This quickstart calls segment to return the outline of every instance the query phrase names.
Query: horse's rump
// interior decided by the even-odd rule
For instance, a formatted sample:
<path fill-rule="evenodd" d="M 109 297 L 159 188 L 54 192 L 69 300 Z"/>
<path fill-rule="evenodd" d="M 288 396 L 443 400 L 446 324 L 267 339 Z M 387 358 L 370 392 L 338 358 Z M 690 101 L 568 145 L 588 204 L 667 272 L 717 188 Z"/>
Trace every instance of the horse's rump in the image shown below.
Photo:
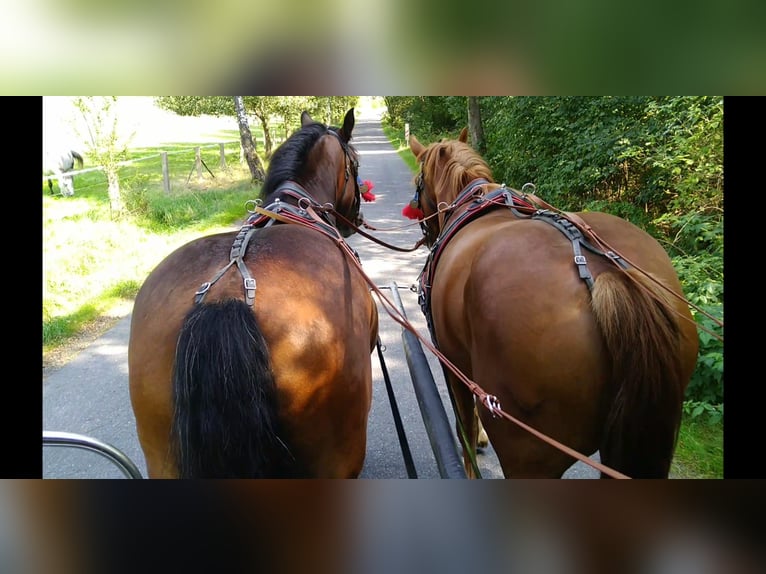
<path fill-rule="evenodd" d="M 150 273 L 135 299 L 129 346 L 130 394 L 140 441 L 150 477 L 356 477 L 361 472 L 366 450 L 367 419 L 372 395 L 371 355 L 377 336 L 377 309 L 357 260 L 343 240 L 361 219 L 357 153 L 350 142 L 355 121 L 353 108 L 346 112 L 341 128 L 315 122 L 307 112 L 301 113 L 301 127 L 275 150 L 261 191 L 263 203 L 254 202 L 252 213 L 237 232 L 210 235 L 190 242 L 170 254 Z"/>
<path fill-rule="evenodd" d="M 370 354 L 376 341 L 371 332 L 373 321 L 377 333 L 377 309 L 361 274 L 331 239 L 297 225 L 280 225 L 255 231 L 243 260 L 257 284 L 253 308 L 243 302 L 243 278 L 233 265 L 210 289 L 201 305 L 192 304 L 192 296 L 203 280 L 212 278 L 220 269 L 221 261 L 228 258 L 235 232 L 198 238 L 174 251 L 151 273 L 137 295 L 131 333 L 133 401 L 152 403 L 136 410 L 139 433 L 158 424 L 157 409 L 170 398 L 157 392 L 175 356 L 174 392 L 183 391 L 192 379 L 198 395 L 180 395 L 185 403 L 175 403 L 176 418 L 182 410 L 187 420 L 175 419 L 174 428 L 198 439 L 187 452 L 197 451 L 196 461 L 189 469 L 189 475 L 212 474 L 224 476 L 330 476 L 342 463 L 325 452 L 339 452 L 355 462 L 344 473 L 360 472 L 365 447 L 360 450 L 356 438 L 365 429 L 371 398 Z M 222 457 L 235 454 L 232 468 Z M 229 441 L 236 450 L 230 452 L 221 447 Z M 249 415 L 240 409 L 249 404 L 254 408 Z M 255 453 L 266 445 L 272 453 Z M 188 424 L 198 425 L 197 430 L 188 430 Z M 328 450 L 328 444 L 341 447 Z"/>
<path fill-rule="evenodd" d="M 695 364 L 695 325 L 684 320 L 688 312 L 680 302 L 635 269 L 625 272 L 607 258 L 582 249 L 595 282 L 592 292 L 579 276 L 571 241 L 551 225 L 544 222 L 518 218 L 505 209 L 481 217 L 456 233 L 441 254 L 433 280 L 432 302 L 435 333 L 440 350 L 487 392 L 498 396 L 502 405 L 546 434 L 588 454 L 601 449 L 602 461 L 631 476 L 667 476 L 678 430 L 684 390 Z M 628 222 L 607 214 L 581 214 L 597 233 L 637 265 L 646 266 L 658 282 L 680 294 L 680 285 L 665 252 L 653 238 Z M 495 428 L 494 444 L 499 444 L 496 427 L 512 423 L 491 421 L 482 413 L 489 426 Z M 573 416 L 585 417 L 574 429 Z"/>

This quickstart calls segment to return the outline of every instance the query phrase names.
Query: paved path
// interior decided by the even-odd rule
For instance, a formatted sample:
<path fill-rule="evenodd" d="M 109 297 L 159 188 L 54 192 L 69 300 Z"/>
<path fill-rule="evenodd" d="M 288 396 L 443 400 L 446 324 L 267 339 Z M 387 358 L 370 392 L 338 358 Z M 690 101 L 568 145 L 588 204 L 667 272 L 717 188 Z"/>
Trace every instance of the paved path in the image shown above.
<path fill-rule="evenodd" d="M 130 321 L 129 315 L 68 364 L 43 380 L 43 426 L 45 430 L 70 432 L 88 435 L 110 444 L 124 452 L 146 476 L 145 463 L 138 443 L 128 390 L 127 349 Z M 401 210 L 413 195 L 412 173 L 385 137 L 378 118 L 371 116 L 357 120 L 352 142 L 361 154 L 361 177 L 375 182 L 376 201 L 362 205 L 366 220 L 378 230 L 370 232 L 390 244 L 410 248 L 421 236 L 419 226 L 401 217 Z M 402 346 L 402 330 L 380 306 L 380 338 L 385 347 L 384 361 L 393 384 L 407 437 L 419 478 L 440 478 L 412 385 Z M 427 328 L 415 294 L 407 288 L 415 282 L 427 255 L 425 247 L 411 253 L 395 252 L 355 234 L 348 243 L 358 251 L 365 271 L 378 285 L 388 287 L 393 281 L 400 287 L 399 292 L 407 317 L 420 334 L 427 335 Z M 378 357 L 375 351 L 373 357 L 374 391 L 369 423 L 367 456 L 361 477 L 369 479 L 408 478 Z M 123 478 L 122 473 L 111 462 L 90 451 L 61 447 L 44 447 L 43 452 L 43 478 Z M 479 464 L 484 478 L 503 478 L 497 461 L 491 450 L 480 456 Z M 430 353 L 425 352 L 448 413 L 451 413 L 439 362 Z M 572 478 L 592 478 L 597 475 L 589 466 L 579 463 L 564 476 Z"/>

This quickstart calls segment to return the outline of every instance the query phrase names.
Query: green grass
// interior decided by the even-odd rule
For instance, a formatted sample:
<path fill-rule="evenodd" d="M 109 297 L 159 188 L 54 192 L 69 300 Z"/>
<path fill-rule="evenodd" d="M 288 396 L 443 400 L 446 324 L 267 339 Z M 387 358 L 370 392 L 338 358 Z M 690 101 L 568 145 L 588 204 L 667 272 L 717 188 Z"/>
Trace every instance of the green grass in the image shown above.
<path fill-rule="evenodd" d="M 684 416 L 679 434 L 679 438 L 671 470 L 671 478 L 699 478 L 708 479 L 723 478 L 723 425 L 721 421 L 711 423 L 708 416 L 700 416 L 693 418 L 689 414 Z"/>
<path fill-rule="evenodd" d="M 416 159 L 410 150 L 408 143 L 404 138 L 404 133 L 400 130 L 396 130 L 383 123 L 383 129 L 384 133 L 398 153 L 399 157 L 401 157 L 410 168 L 413 174 L 417 173 L 418 167 Z"/>

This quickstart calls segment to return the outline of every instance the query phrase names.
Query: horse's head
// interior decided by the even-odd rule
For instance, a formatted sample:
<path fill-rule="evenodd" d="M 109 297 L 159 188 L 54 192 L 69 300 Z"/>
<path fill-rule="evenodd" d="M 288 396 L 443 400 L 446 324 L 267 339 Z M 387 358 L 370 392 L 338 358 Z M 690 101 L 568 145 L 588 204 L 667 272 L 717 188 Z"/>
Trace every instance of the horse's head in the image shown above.
<path fill-rule="evenodd" d="M 363 221 L 360 211 L 361 201 L 361 195 L 358 185 L 358 170 L 359 166 L 358 153 L 350 143 L 353 128 L 355 123 L 353 107 L 346 114 L 341 128 L 325 126 L 326 133 L 312 150 L 309 155 L 309 162 L 316 162 L 317 167 L 315 171 L 319 174 L 325 165 L 332 173 L 334 184 L 331 189 L 325 186 L 322 190 L 316 191 L 319 196 L 324 190 L 331 194 L 329 197 L 325 194 L 324 200 L 333 204 L 335 211 L 358 227 Z M 343 237 L 347 237 L 355 232 L 354 228 L 350 227 L 341 220 L 336 220 L 336 226 Z M 305 110 L 301 116 L 301 122 L 304 127 L 316 123 Z M 318 201 L 323 201 L 317 196 Z"/>
<path fill-rule="evenodd" d="M 354 123 L 354 107 L 346 113 L 342 127 L 332 127 L 316 121 L 305 110 L 301 115 L 301 128 L 280 145 L 272 156 L 262 190 L 267 204 L 277 198 L 285 200 L 292 198 L 300 203 L 308 201 L 319 207 L 328 207 L 342 217 L 334 217 L 334 224 L 343 237 L 349 237 L 356 230 L 343 222 L 343 218 L 355 225 L 361 225 L 362 219 L 360 212 L 361 198 L 357 181 L 358 169 L 358 153 L 350 143 Z"/>
<path fill-rule="evenodd" d="M 420 219 L 427 246 L 431 246 L 436 241 L 449 212 L 449 207 L 460 193 L 471 181 L 480 178 L 493 182 L 491 170 L 482 157 L 467 144 L 467 129 L 463 128 L 457 140 L 443 140 L 424 146 L 412 134 L 409 139 L 410 148 L 417 160 L 420 168 L 414 180 L 416 187 L 415 193 L 408 206 L 404 208 L 403 213 L 406 217 Z M 437 217 L 432 217 L 435 213 L 439 213 Z"/>

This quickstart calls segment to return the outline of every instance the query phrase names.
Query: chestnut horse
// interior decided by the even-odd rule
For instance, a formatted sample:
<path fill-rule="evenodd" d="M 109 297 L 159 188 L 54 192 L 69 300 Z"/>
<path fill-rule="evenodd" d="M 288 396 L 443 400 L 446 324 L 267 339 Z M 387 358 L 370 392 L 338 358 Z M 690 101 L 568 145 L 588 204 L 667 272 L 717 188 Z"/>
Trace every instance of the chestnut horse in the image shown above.
<path fill-rule="evenodd" d="M 135 299 L 129 343 L 129 384 L 138 435 L 150 477 L 211 478 L 358 477 L 363 465 L 372 388 L 371 354 L 377 340 L 378 310 L 352 251 L 346 251 L 344 238 L 354 232 L 345 222 L 361 222 L 357 151 L 349 144 L 354 126 L 353 108 L 347 112 L 341 129 L 315 122 L 304 111 L 301 127 L 274 152 L 261 193 L 265 198 L 239 232 L 220 233 L 195 239 L 168 255 L 149 275 Z"/>
<path fill-rule="evenodd" d="M 457 140 L 445 140 L 425 146 L 411 135 L 409 144 L 420 165 L 412 207 L 420 220 L 430 254 L 420 278 L 420 299 L 436 348 L 476 385 L 498 400 L 502 411 L 587 457 L 599 450 L 602 464 L 630 477 L 667 477 L 677 439 L 684 393 L 696 365 L 699 337 L 671 259 L 656 240 L 630 222 L 604 212 L 563 213 L 530 205 L 525 196 L 493 181 L 489 166 L 467 143 L 466 129 Z M 476 477 L 469 459 L 475 450 L 478 431 L 477 410 L 506 477 L 559 477 L 575 462 L 572 456 L 476 402 L 472 389 L 442 365 L 455 407 L 459 437 L 463 426 L 468 447 L 463 449 L 467 475 Z"/>

